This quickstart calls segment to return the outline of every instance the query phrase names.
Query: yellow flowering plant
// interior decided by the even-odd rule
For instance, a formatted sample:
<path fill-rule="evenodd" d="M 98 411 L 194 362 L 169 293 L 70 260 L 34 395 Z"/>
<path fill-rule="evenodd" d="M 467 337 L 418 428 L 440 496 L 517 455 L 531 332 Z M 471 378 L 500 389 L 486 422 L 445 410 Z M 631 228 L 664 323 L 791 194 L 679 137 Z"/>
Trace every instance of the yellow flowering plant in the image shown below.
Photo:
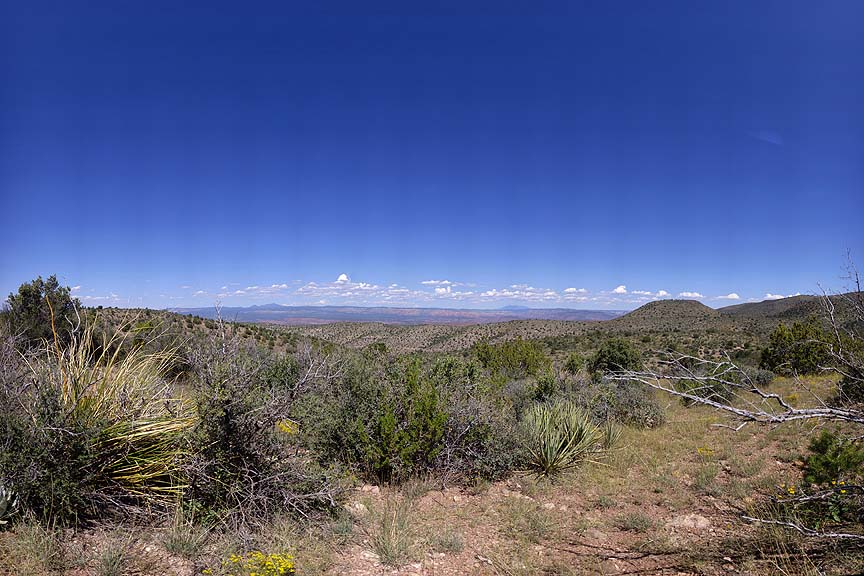
<path fill-rule="evenodd" d="M 210 568 L 204 569 L 201 573 L 206 576 L 214 576 L 218 574 L 226 576 L 284 576 L 296 574 L 293 555 L 273 553 L 269 554 L 255 550 L 242 555 L 232 554 L 226 559 L 222 561 L 221 568 L 218 572 Z"/>

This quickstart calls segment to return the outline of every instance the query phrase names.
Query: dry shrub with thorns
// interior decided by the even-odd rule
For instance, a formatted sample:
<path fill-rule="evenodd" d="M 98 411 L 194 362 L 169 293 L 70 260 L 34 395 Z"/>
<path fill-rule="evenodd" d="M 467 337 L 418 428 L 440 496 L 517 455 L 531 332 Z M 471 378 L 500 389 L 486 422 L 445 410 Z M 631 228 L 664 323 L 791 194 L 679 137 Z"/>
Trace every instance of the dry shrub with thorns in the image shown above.
<path fill-rule="evenodd" d="M 275 358 L 252 345 L 219 330 L 213 337 L 195 347 L 189 362 L 193 369 L 192 395 L 197 422 L 189 437 L 185 470 L 190 486 L 186 494 L 187 504 L 196 515 L 218 517 L 229 526 L 260 527 L 267 524 L 276 513 L 288 512 L 306 518 L 335 508 L 337 496 L 342 490 L 339 471 L 321 468 L 310 455 L 299 449 L 297 441 L 297 424 L 292 413 L 294 399 L 321 380 L 329 380 L 339 373 L 339 364 L 327 355 L 319 355 L 310 348 L 302 346 L 293 357 Z"/>

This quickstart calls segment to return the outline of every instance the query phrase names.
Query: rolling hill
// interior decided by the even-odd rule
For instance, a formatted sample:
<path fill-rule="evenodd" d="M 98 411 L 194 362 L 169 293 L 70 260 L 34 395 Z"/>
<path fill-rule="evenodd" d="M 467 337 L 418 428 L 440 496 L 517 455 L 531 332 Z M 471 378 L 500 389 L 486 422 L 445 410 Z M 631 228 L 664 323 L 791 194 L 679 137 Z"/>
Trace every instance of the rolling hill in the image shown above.
<path fill-rule="evenodd" d="M 218 310 L 214 307 L 202 308 L 173 308 L 168 311 L 186 315 L 193 315 L 211 319 L 220 314 L 222 318 L 233 321 L 293 325 L 311 325 L 341 322 L 375 322 L 384 324 L 409 325 L 437 324 L 442 325 L 464 325 L 483 324 L 521 320 L 598 321 L 608 320 L 621 315 L 623 311 L 599 310 L 582 310 L 561 308 L 553 309 L 540 309 L 509 307 L 495 310 L 475 309 L 417 308 L 338 306 L 285 306 L 278 303 L 246 307 L 222 308 Z"/>

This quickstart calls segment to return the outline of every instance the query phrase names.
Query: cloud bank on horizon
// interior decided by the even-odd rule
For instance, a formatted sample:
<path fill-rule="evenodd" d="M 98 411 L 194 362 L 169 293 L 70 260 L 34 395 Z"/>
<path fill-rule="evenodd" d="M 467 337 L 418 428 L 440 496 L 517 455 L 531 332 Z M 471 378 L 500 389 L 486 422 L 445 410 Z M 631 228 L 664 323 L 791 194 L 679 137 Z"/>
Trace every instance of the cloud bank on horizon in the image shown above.
<path fill-rule="evenodd" d="M 443 279 L 422 280 L 412 286 L 398 283 L 374 283 L 354 280 L 346 273 L 339 273 L 333 281 L 306 281 L 298 280 L 246 285 L 235 283 L 222 284 L 217 288 L 187 284 L 180 285 L 174 293 L 161 293 L 156 297 L 141 295 L 121 295 L 113 291 L 106 294 L 99 294 L 92 288 L 85 290 L 78 284 L 71 291 L 86 305 L 173 307 L 203 307 L 218 303 L 228 306 L 244 306 L 268 303 L 291 305 L 335 305 L 413 307 L 493 308 L 508 305 L 596 309 L 632 309 L 652 301 L 677 298 L 697 300 L 709 305 L 720 306 L 743 300 L 749 302 L 778 299 L 788 296 L 768 292 L 762 297 L 753 296 L 745 299 L 736 292 L 707 296 L 697 291 L 683 290 L 676 294 L 663 289 L 656 290 L 628 289 L 624 283 L 607 290 L 592 290 L 582 287 L 569 287 L 558 289 L 522 284 L 512 284 L 501 287 L 486 287 L 473 283 Z"/>

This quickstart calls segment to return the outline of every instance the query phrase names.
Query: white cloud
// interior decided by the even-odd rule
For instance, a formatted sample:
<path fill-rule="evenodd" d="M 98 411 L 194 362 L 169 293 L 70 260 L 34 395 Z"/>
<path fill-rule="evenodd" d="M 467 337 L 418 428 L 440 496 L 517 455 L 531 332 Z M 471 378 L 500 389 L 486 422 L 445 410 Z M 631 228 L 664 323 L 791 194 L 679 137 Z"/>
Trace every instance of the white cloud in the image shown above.
<path fill-rule="evenodd" d="M 444 286 L 453 285 L 454 283 L 448 280 L 425 280 L 420 282 L 423 285 L 439 286 Z"/>
<path fill-rule="evenodd" d="M 625 285 L 619 285 L 619 286 L 615 288 L 612 292 L 615 294 L 627 294 L 628 292 Z"/>
<path fill-rule="evenodd" d="M 441 295 L 445 294 L 449 294 L 451 293 L 451 289 L 450 285 L 445 287 L 437 287 L 434 289 L 435 293 Z"/>
<path fill-rule="evenodd" d="M 786 296 L 779 294 L 766 293 L 765 295 L 765 299 L 768 300 L 775 300 L 785 298 Z"/>
<path fill-rule="evenodd" d="M 630 293 L 637 295 L 649 296 L 653 295 L 652 292 L 648 291 L 640 290 L 635 290 Z"/>
<path fill-rule="evenodd" d="M 584 288 L 580 288 L 578 289 L 573 287 L 569 287 L 564 290 L 565 295 L 566 294 L 573 294 L 575 293 L 584 294 L 588 292 L 588 290 Z"/>
<path fill-rule="evenodd" d="M 679 297 L 686 298 L 704 298 L 704 297 L 701 293 L 695 292 L 686 291 L 678 294 Z"/>
<path fill-rule="evenodd" d="M 70 291 L 73 292 L 79 291 L 81 288 L 80 284 L 75 286 L 73 286 Z"/>
<path fill-rule="evenodd" d="M 657 297 L 666 297 L 671 295 L 666 291 L 664 290 L 659 290 L 656 294 Z"/>
<path fill-rule="evenodd" d="M 273 284 L 269 287 L 272 289 L 287 289 L 288 287 L 288 285 L 284 283 L 282 284 Z"/>
<path fill-rule="evenodd" d="M 338 283 L 344 283 L 342 284 L 349 282 L 350 280 L 348 275 L 344 273 L 343 273 L 338 276 L 338 277 L 336 281 Z"/>
<path fill-rule="evenodd" d="M 120 300 L 119 296 L 113 292 L 106 296 L 101 296 L 85 295 L 80 297 L 80 300 L 87 302 L 104 302 L 109 301 L 113 303 L 119 302 Z"/>
<path fill-rule="evenodd" d="M 198 290 L 192 295 L 195 296 L 202 296 L 207 294 L 207 292 L 203 290 Z"/>
<path fill-rule="evenodd" d="M 716 297 L 719 299 L 730 300 L 739 300 L 740 296 L 736 293 L 733 292 L 726 295 Z"/>

